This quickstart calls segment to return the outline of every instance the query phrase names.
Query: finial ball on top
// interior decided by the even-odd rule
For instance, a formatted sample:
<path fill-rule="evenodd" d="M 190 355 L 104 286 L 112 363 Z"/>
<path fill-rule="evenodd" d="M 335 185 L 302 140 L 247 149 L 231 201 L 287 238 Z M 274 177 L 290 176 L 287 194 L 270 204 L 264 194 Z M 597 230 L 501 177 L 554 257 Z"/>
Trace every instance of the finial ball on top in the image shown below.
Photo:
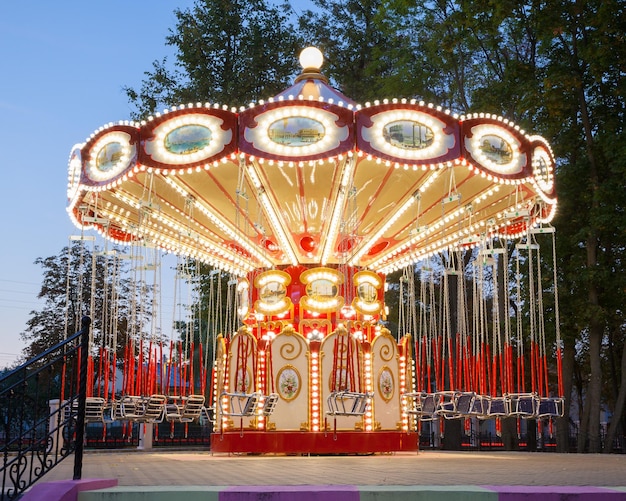
<path fill-rule="evenodd" d="M 318 48 L 314 47 L 308 47 L 303 49 L 299 57 L 299 61 L 304 71 L 305 70 L 315 70 L 319 71 L 323 63 L 324 59 L 322 53 Z"/>

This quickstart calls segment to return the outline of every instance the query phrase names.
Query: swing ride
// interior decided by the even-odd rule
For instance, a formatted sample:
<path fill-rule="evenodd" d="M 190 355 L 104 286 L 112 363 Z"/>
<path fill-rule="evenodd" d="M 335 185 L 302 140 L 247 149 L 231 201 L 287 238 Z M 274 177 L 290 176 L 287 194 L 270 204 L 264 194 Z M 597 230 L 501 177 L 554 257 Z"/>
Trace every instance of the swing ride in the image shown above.
<path fill-rule="evenodd" d="M 458 116 L 443 108 L 412 99 L 390 99 L 359 105 L 330 86 L 320 71 L 324 58 L 316 48 L 306 48 L 299 57 L 303 70 L 293 85 L 275 97 L 238 109 L 212 103 L 191 103 L 173 107 L 142 122 L 108 123 L 72 150 L 69 163 L 68 214 L 78 228 L 94 230 L 107 240 L 153 254 L 153 264 L 163 252 L 204 263 L 229 274 L 228 297 L 232 318 L 209 318 L 206 358 L 193 374 L 193 346 L 138 336 L 126 340 L 123 388 L 103 388 L 97 396 L 111 405 L 113 419 L 192 422 L 210 411 L 215 424 L 211 447 L 214 452 L 287 453 L 362 453 L 418 450 L 418 430 L 425 421 L 443 427 L 444 420 L 498 420 L 509 417 L 551 420 L 563 411 L 556 278 L 542 276 L 554 251 L 554 230 L 549 224 L 555 213 L 554 158 L 548 143 L 498 115 L 475 113 Z M 385 296 L 388 275 L 400 271 L 397 337 L 391 333 Z M 544 317 L 544 298 L 549 293 L 554 321 L 550 330 Z M 94 381 L 107 386 L 111 378 L 92 375 Z M 119 362 L 113 358 L 103 370 L 113 371 Z M 141 273 L 158 273 L 146 265 Z M 551 247 L 548 259 L 539 252 Z"/>

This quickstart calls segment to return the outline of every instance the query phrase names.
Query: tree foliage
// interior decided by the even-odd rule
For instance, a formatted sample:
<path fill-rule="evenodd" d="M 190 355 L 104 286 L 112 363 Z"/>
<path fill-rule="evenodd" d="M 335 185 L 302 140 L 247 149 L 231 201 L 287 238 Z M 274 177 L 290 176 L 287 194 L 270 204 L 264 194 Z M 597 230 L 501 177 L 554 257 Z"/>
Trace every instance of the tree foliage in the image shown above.
<path fill-rule="evenodd" d="M 35 263 L 41 265 L 43 272 L 42 284 L 38 298 L 43 301 L 41 309 L 32 311 L 25 331 L 20 335 L 26 344 L 22 357 L 29 359 L 38 355 L 80 329 L 81 318 L 86 315 L 92 318 L 91 328 L 93 340 L 92 347 L 95 353 L 98 346 L 114 346 L 113 335 L 118 341 L 116 348 L 121 356 L 126 337 L 130 335 L 140 336 L 151 320 L 150 299 L 154 290 L 142 280 L 138 280 L 129 275 L 129 264 L 118 259 L 118 266 L 113 266 L 110 259 L 117 251 L 105 253 L 96 249 L 91 250 L 77 241 L 69 247 L 65 247 L 58 255 L 37 259 Z M 138 308 L 140 301 L 144 306 Z"/>
<path fill-rule="evenodd" d="M 555 2 L 552 9 L 546 10 L 543 20 L 542 52 L 550 63 L 546 65 L 544 78 L 546 114 L 555 150 L 562 161 L 558 177 L 560 197 L 568 210 L 561 210 L 556 223 L 563 237 L 560 253 L 565 288 L 573 294 L 566 299 L 582 305 L 580 309 L 571 308 L 572 318 L 577 324 L 577 340 L 588 349 L 578 353 L 576 359 L 580 372 L 587 375 L 579 382 L 585 386 L 579 390 L 585 397 L 582 413 L 578 449 L 599 452 L 602 447 L 600 433 L 602 404 L 608 405 L 616 411 L 614 419 L 619 419 L 624 410 L 612 407 L 617 395 L 605 389 L 610 373 L 603 371 L 609 341 L 619 354 L 624 343 L 624 314 L 622 306 L 625 298 L 624 265 L 623 259 L 626 242 L 624 209 L 626 204 L 623 187 L 626 179 L 623 156 L 623 120 L 626 102 L 626 88 L 623 82 L 624 66 L 623 31 L 616 27 L 624 24 L 624 10 L 619 2 Z"/>
<path fill-rule="evenodd" d="M 196 2 L 191 9 L 175 11 L 177 21 L 176 30 L 170 30 L 165 45 L 174 46 L 176 53 L 175 69 L 171 70 L 166 59 L 153 62 L 153 71 L 148 71 L 139 91 L 126 87 L 127 96 L 138 108 L 137 117 L 144 117 L 154 113 L 160 107 L 197 102 L 210 102 L 235 105 L 243 105 L 273 96 L 285 88 L 296 71 L 297 62 L 293 56 L 301 45 L 288 16 L 290 9 L 287 3 L 280 6 L 269 5 L 263 0 L 205 0 Z"/>

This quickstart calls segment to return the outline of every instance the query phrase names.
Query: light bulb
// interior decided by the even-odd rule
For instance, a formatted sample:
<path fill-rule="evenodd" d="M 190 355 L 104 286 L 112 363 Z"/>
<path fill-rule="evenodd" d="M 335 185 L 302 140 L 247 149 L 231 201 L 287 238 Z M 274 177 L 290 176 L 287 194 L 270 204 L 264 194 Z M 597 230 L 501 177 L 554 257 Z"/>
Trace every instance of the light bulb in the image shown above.
<path fill-rule="evenodd" d="M 307 47 L 301 52 L 299 57 L 299 61 L 301 65 L 304 70 L 312 69 L 319 70 L 323 63 L 323 56 L 320 50 L 315 47 Z"/>

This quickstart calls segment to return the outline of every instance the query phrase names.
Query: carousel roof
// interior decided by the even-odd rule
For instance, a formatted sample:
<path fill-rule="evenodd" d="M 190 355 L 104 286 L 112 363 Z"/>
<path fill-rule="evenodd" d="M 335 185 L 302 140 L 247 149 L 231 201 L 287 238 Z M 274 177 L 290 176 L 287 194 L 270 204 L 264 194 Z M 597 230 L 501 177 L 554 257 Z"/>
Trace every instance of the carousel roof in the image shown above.
<path fill-rule="evenodd" d="M 241 276 L 255 269 L 299 264 L 347 264 L 387 274 L 442 250 L 475 244 L 497 236 L 520 237 L 533 227 L 551 220 L 555 211 L 554 158 L 548 143 L 541 137 L 528 134 L 507 119 L 486 113 L 458 116 L 431 104 L 403 98 L 358 105 L 331 87 L 319 71 L 321 60 L 302 62 L 304 70 L 292 87 L 275 97 L 237 110 L 211 103 L 194 103 L 173 107 L 139 123 L 128 121 L 105 125 L 72 150 L 69 165 L 68 212 L 77 226 L 93 227 L 110 240 L 151 244 L 173 253 L 190 256 Z"/>

